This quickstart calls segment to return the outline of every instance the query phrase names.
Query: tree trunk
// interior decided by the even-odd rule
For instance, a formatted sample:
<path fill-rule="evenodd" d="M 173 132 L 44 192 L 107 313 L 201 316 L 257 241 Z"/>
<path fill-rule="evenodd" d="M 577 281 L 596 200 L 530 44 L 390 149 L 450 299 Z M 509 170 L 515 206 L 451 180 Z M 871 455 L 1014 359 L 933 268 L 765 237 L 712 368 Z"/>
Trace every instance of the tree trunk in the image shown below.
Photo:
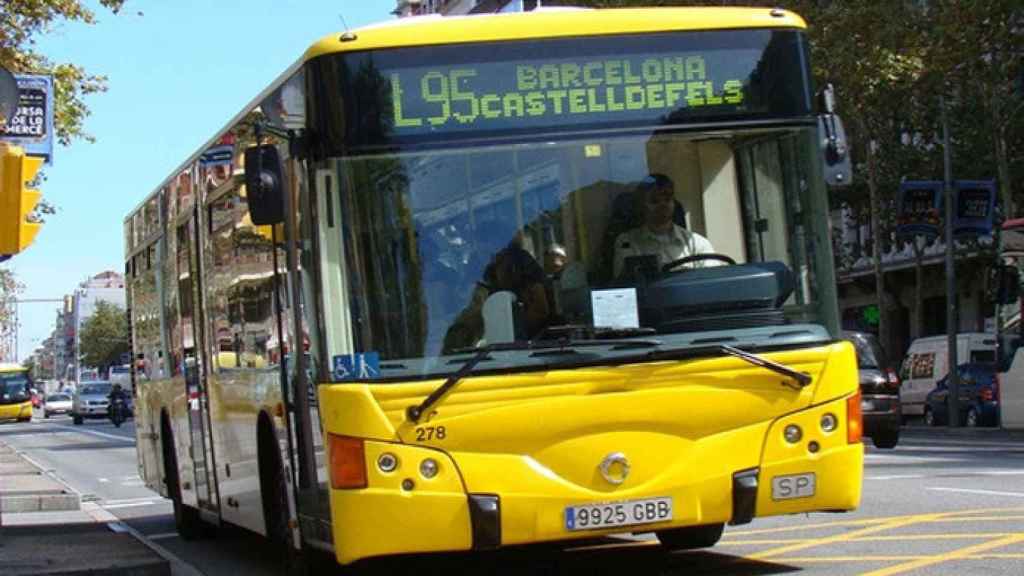
<path fill-rule="evenodd" d="M 1015 217 L 1016 213 L 1012 194 L 1011 181 L 1008 153 L 1008 147 L 1006 141 L 1005 127 L 997 125 L 995 132 L 995 147 L 999 193 L 999 198 L 1001 205 L 1002 214 L 1005 219 L 1011 219 Z"/>
<path fill-rule="evenodd" d="M 924 336 L 923 321 L 923 246 L 923 237 L 916 235 L 912 241 L 914 250 L 915 260 L 915 275 L 916 279 L 914 311 L 914 319 L 911 329 L 911 340 Z"/>
<path fill-rule="evenodd" d="M 872 233 L 872 255 L 874 263 L 875 282 L 879 313 L 878 338 L 883 347 L 887 350 L 891 348 L 888 331 L 886 296 L 884 289 L 884 274 L 881 261 L 883 235 L 880 225 L 875 154 L 873 139 L 868 139 L 867 150 L 867 164 L 871 227 Z"/>

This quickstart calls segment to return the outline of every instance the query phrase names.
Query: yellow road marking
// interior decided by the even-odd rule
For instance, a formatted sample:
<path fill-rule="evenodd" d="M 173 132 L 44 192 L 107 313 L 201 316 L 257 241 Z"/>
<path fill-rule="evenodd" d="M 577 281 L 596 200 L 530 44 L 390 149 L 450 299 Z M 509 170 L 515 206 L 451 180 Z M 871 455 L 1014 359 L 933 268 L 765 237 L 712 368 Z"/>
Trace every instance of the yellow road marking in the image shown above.
<path fill-rule="evenodd" d="M 770 557 L 818 546 L 847 541 L 874 533 L 912 525 L 944 516 L 952 513 L 932 513 L 934 514 L 915 515 L 900 517 L 894 517 L 881 524 L 841 534 L 806 540 L 802 542 L 782 546 L 755 553 L 747 557 L 758 559 Z"/>
<path fill-rule="evenodd" d="M 881 518 L 868 518 L 853 520 L 845 520 L 834 522 L 822 522 L 814 524 L 803 524 L 799 526 L 783 526 L 775 528 L 759 528 L 751 530 L 731 530 L 723 535 L 722 538 L 728 538 L 750 534 L 775 534 L 781 532 L 798 532 L 802 530 L 815 530 L 819 528 L 841 528 L 851 526 L 868 526 L 874 524 L 882 524 L 891 520 L 904 517 L 883 517 Z M 1019 512 L 1024 511 L 1024 507 L 1017 506 L 1008 508 L 982 508 L 971 510 L 952 510 L 946 513 L 951 516 L 956 515 L 977 515 L 977 513 L 1006 512 Z M 1004 517 L 967 518 L 963 520 L 1024 520 L 1024 517 L 1016 516 Z M 947 522 L 944 518 L 935 522 Z"/>
<path fill-rule="evenodd" d="M 870 536 L 849 539 L 850 542 L 876 542 L 918 540 L 926 541 L 937 540 L 978 539 L 988 539 L 1016 534 L 1003 532 L 999 533 L 984 533 L 956 534 L 919 534 L 892 536 Z M 805 541 L 801 539 L 793 538 L 791 539 L 761 539 L 724 541 L 717 544 L 721 546 L 768 545 L 783 545 Z"/>
<path fill-rule="evenodd" d="M 1015 516 L 994 516 L 962 517 L 946 518 L 934 521 L 936 522 L 965 521 L 977 522 L 975 521 L 999 521 L 1024 520 L 1024 515 L 1019 515 Z"/>
<path fill-rule="evenodd" d="M 929 557 L 918 559 L 868 573 L 862 576 L 889 576 L 928 566 L 961 559 L 968 559 L 977 553 L 1014 544 L 1020 542 L 1024 542 L 1024 533 L 1019 533 L 972 546 Z"/>
<path fill-rule="evenodd" d="M 888 556 L 837 556 L 821 557 L 817 556 L 809 557 L 785 557 L 775 558 L 771 561 L 780 564 L 797 565 L 811 563 L 834 563 L 845 562 L 849 563 L 864 562 L 887 562 L 925 559 L 930 557 L 919 555 L 890 555 Z"/>

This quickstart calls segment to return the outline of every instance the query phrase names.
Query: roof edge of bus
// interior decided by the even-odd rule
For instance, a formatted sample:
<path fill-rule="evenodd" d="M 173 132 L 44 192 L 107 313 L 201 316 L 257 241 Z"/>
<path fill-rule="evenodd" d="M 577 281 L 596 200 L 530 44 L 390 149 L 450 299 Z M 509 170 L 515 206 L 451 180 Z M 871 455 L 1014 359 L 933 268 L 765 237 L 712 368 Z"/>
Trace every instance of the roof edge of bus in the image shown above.
<path fill-rule="evenodd" d="M 346 32 L 330 34 L 317 41 L 306 50 L 303 60 L 308 60 L 327 54 L 375 49 L 475 42 L 521 40 L 578 36 L 707 30 L 750 28 L 807 28 L 806 22 L 794 12 L 776 8 L 700 7 L 648 7 L 568 10 L 540 10 L 518 13 L 480 14 L 446 17 L 434 15 L 410 17 L 376 23 Z"/>

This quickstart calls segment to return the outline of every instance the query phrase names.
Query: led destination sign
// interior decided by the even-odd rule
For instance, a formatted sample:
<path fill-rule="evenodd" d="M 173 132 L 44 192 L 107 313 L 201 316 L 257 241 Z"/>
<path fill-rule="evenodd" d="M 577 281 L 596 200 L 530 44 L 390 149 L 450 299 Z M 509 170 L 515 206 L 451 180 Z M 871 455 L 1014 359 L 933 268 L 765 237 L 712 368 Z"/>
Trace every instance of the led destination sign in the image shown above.
<path fill-rule="evenodd" d="M 671 56 L 530 64 L 483 64 L 472 67 L 393 72 L 390 77 L 394 112 L 393 123 L 398 130 L 509 119 L 548 119 L 554 117 L 586 117 L 594 114 L 608 116 L 632 112 L 669 111 L 684 107 L 727 106 L 732 111 L 742 111 L 745 97 L 742 78 L 709 74 L 708 59 L 701 55 Z"/>
<path fill-rule="evenodd" d="M 809 77 L 804 38 L 795 30 L 725 30 L 428 46 L 332 55 L 314 65 L 313 78 L 324 78 L 323 86 L 338 85 L 340 91 L 319 90 L 326 134 L 345 133 L 347 153 L 364 146 L 451 141 L 462 137 L 489 137 L 559 131 L 638 127 L 705 122 L 803 118 L 811 117 Z"/>

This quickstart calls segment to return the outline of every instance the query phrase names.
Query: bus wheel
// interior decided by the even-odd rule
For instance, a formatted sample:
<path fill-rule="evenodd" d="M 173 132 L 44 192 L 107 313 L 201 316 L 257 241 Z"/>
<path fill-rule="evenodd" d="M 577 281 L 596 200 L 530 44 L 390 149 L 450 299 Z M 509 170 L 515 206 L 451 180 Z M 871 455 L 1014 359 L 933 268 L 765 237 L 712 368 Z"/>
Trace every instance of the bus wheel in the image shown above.
<path fill-rule="evenodd" d="M 184 504 L 182 498 L 177 461 L 176 452 L 173 447 L 173 439 L 169 424 L 165 418 L 162 424 L 162 445 L 165 479 L 168 495 L 172 502 L 176 530 L 183 540 L 194 540 L 200 538 L 206 534 L 207 530 L 197 510 Z"/>
<path fill-rule="evenodd" d="M 299 551 L 295 549 L 292 540 L 292 532 L 288 521 L 289 509 L 287 491 L 283 468 L 274 448 L 277 443 L 266 438 L 260 459 L 260 484 L 267 537 L 280 560 L 282 573 L 289 576 L 297 576 L 304 573 L 304 568 Z"/>
<path fill-rule="evenodd" d="M 720 540 L 725 525 L 720 523 L 666 530 L 655 532 L 663 547 L 673 550 L 683 550 L 712 547 Z"/>

